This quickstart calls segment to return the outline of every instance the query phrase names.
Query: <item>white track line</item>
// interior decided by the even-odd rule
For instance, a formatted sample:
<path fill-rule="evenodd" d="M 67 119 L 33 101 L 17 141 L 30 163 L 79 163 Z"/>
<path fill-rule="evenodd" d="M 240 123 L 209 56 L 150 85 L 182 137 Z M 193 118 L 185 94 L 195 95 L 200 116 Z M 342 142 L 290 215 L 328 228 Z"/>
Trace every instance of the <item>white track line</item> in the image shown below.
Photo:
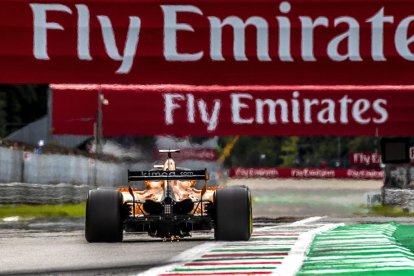
<path fill-rule="evenodd" d="M 293 276 L 297 274 L 302 266 L 310 245 L 317 234 L 327 231 L 331 230 L 339 226 L 343 226 L 345 224 L 342 223 L 338 224 L 328 224 L 324 226 L 317 228 L 301 234 L 300 235 L 297 241 L 290 251 L 288 256 L 283 260 L 282 264 L 272 275 L 289 276 Z"/>
<path fill-rule="evenodd" d="M 298 221 L 291 223 L 290 226 L 299 226 L 310 223 L 311 222 L 315 222 L 324 218 L 326 218 L 326 216 L 321 217 L 319 216 L 315 216 L 317 217 L 312 217 Z"/>
<path fill-rule="evenodd" d="M 190 249 L 184 251 L 178 255 L 170 259 L 169 262 L 171 262 L 174 264 L 169 264 L 164 266 L 156 267 L 150 269 L 137 275 L 141 276 L 150 276 L 159 275 L 165 273 L 165 272 L 181 265 L 184 263 L 198 258 L 206 252 L 207 252 L 218 246 L 223 246 L 226 242 L 206 242 Z"/>
<path fill-rule="evenodd" d="M 284 227 L 297 226 L 301 226 L 307 224 L 311 222 L 315 222 L 326 217 L 326 216 L 321 217 L 319 216 L 314 216 L 316 217 L 312 217 L 301 220 L 285 225 L 282 226 Z M 269 226 L 258 229 L 258 232 L 266 231 L 276 229 L 282 227 L 279 225 L 275 225 L 277 226 Z"/>

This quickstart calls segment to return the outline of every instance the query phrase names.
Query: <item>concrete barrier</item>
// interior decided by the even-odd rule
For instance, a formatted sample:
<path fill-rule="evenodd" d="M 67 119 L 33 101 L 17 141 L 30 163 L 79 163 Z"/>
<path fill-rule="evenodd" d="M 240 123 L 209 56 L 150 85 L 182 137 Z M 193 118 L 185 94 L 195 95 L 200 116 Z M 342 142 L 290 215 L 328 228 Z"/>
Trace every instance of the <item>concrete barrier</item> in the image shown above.
<path fill-rule="evenodd" d="M 408 189 L 384 189 L 383 196 L 384 200 L 384 204 L 389 205 L 402 207 L 401 208 L 407 209 L 411 212 L 414 212 L 414 190 Z"/>
<path fill-rule="evenodd" d="M 78 155 L 46 154 L 36 154 L 8 148 L 0 147 L 0 183 L 5 183 L 0 185 L 0 204 L 37 204 L 74 203 L 85 200 L 89 189 L 101 188 L 124 187 L 128 186 L 127 174 L 127 170 L 149 170 L 152 166 L 153 161 L 145 161 L 134 163 L 119 163 L 102 161 Z M 215 162 L 211 162 L 200 160 L 180 160 L 176 165 L 196 169 L 207 168 L 210 173 L 210 183 L 217 184 L 219 178 L 218 173 L 220 166 Z M 133 184 L 136 188 L 143 189 L 143 184 L 138 182 Z"/>
<path fill-rule="evenodd" d="M 85 200 L 89 189 L 89 185 L 77 185 L 61 183 L 56 185 L 48 184 L 9 183 L 5 184 L 0 184 L 0 204 L 52 204 L 75 203 L 81 202 Z"/>

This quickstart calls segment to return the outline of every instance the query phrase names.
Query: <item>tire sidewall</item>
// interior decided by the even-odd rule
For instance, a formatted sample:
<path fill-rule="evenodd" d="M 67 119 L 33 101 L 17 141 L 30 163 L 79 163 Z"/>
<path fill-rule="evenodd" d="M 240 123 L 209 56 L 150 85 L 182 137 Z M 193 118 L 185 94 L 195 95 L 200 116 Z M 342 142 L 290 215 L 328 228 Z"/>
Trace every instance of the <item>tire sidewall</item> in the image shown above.
<path fill-rule="evenodd" d="M 217 190 L 214 197 L 215 205 L 215 221 L 214 225 L 215 231 L 215 240 L 249 240 L 252 233 L 252 213 L 251 196 L 249 188 L 245 186 L 230 186 L 220 190 Z"/>

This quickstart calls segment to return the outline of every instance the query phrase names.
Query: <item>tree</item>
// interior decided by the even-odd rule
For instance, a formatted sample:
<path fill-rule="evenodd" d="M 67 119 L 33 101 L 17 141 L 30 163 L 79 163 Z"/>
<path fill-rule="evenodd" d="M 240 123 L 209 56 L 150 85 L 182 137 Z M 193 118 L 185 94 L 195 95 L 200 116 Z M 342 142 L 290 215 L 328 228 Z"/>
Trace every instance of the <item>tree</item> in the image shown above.
<path fill-rule="evenodd" d="M 225 165 L 229 167 L 233 166 L 252 167 L 273 167 L 278 166 L 283 163 L 283 159 L 281 157 L 281 146 L 284 138 L 280 137 L 260 137 L 244 136 L 246 137 L 241 137 L 235 145 L 229 158 L 225 160 Z M 219 140 L 219 145 L 223 148 L 230 138 L 222 136 Z"/>
<path fill-rule="evenodd" d="M 48 94 L 47 96 L 48 85 L 0 85 L 0 137 L 4 137 L 16 130 L 44 116 L 47 112 L 47 102 Z"/>

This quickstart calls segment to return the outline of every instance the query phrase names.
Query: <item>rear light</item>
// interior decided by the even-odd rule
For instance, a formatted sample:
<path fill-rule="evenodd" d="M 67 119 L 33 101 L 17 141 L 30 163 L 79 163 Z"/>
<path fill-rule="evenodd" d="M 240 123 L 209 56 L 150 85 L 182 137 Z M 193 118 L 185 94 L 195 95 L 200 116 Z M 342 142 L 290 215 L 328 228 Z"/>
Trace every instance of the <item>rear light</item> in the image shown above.
<path fill-rule="evenodd" d="M 172 213 L 172 205 L 168 204 L 165 204 L 164 207 L 164 214 L 167 215 L 171 215 Z"/>

